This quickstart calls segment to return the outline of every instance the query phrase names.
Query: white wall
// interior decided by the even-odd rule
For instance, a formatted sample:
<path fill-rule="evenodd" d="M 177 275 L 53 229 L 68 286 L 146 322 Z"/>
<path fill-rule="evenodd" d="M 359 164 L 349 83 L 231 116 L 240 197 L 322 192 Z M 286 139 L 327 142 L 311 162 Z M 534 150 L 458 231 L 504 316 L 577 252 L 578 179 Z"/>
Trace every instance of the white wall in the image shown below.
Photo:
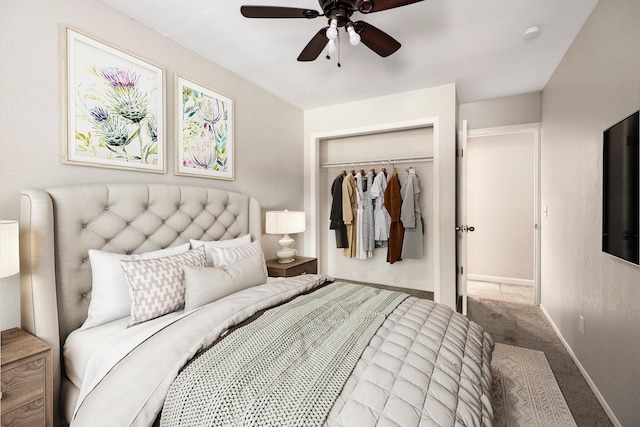
<path fill-rule="evenodd" d="M 640 268 L 607 255 L 601 252 L 603 131 L 640 108 L 640 3 L 636 0 L 600 0 L 590 17 L 550 79 L 542 94 L 542 206 L 548 206 L 548 217 L 542 217 L 542 305 L 621 424 L 625 426 L 639 425 L 640 416 Z M 585 318 L 584 336 L 578 332 L 578 315 Z"/>
<path fill-rule="evenodd" d="M 534 277 L 533 271 L 534 263 L 534 131 L 524 131 L 519 133 L 508 133 L 469 137 L 467 148 L 467 223 L 475 227 L 475 231 L 468 234 L 468 274 L 470 279 L 532 286 Z"/>
<path fill-rule="evenodd" d="M 329 229 L 329 222 L 332 200 L 330 193 L 332 183 L 343 169 L 359 171 L 361 168 L 368 172 L 373 165 L 361 162 L 365 160 L 408 158 L 433 155 L 433 129 L 429 127 L 407 130 L 324 140 L 320 144 L 320 163 L 344 162 L 343 165 L 320 169 L 320 214 L 318 223 L 320 232 L 320 250 L 318 257 L 321 261 L 321 268 L 329 275 L 337 278 L 410 288 L 434 292 L 434 243 L 433 178 L 434 166 L 433 162 L 411 162 L 419 181 L 420 193 L 418 200 L 425 224 L 425 233 L 422 240 L 424 257 L 420 259 L 404 259 L 393 264 L 386 262 L 387 248 L 375 248 L 373 258 L 365 260 L 343 256 L 343 249 L 336 248 L 335 231 Z M 398 176 L 402 185 L 406 181 L 408 163 L 397 164 Z M 392 168 L 392 164 L 374 164 L 375 170 L 379 172 L 384 165 L 390 175 Z"/>
<path fill-rule="evenodd" d="M 25 188 L 37 188 L 76 183 L 119 182 L 168 183 L 205 186 L 247 193 L 258 198 L 264 209 L 303 209 L 303 111 L 291 105 L 96 0 L 3 0 L 0 17 L 0 144 L 2 151 L 0 158 L 0 219 L 19 219 L 19 192 Z M 62 88 L 63 77 L 62 24 L 67 24 L 164 67 L 166 71 L 166 123 L 168 171 L 166 175 L 66 165 L 61 164 L 64 111 Z M 235 182 L 174 176 L 174 73 L 178 73 L 235 98 Z M 19 326 L 19 281 L 17 275 L 2 280 L 0 291 L 1 306 L 0 325 L 2 329 Z M 265 255 L 272 256 L 277 246 L 278 236 L 264 236 Z M 301 234 L 295 237 L 302 245 L 305 235 Z"/>
<path fill-rule="evenodd" d="M 317 149 L 312 140 L 312 135 L 333 132 L 361 127 L 381 126 L 385 124 L 432 118 L 438 118 L 438 130 L 439 147 L 435 153 L 437 158 L 434 164 L 435 173 L 440 172 L 439 180 L 433 191 L 439 203 L 440 220 L 435 233 L 439 233 L 440 243 L 437 249 L 438 257 L 437 261 L 441 276 L 435 280 L 441 284 L 440 292 L 436 289 L 435 294 L 437 299 L 451 306 L 455 304 L 456 279 L 455 272 L 455 165 L 456 130 L 456 112 L 457 108 L 455 86 L 451 84 L 433 88 L 401 93 L 389 96 L 306 111 L 304 115 L 305 151 L 305 192 L 306 196 L 305 209 L 310 212 L 312 206 L 319 206 L 318 200 L 311 200 L 312 186 L 317 184 L 311 174 L 310 158 L 319 158 L 313 151 Z M 314 255 L 318 250 L 308 235 L 304 251 Z M 314 229 L 314 224 L 308 224 L 307 230 Z"/>

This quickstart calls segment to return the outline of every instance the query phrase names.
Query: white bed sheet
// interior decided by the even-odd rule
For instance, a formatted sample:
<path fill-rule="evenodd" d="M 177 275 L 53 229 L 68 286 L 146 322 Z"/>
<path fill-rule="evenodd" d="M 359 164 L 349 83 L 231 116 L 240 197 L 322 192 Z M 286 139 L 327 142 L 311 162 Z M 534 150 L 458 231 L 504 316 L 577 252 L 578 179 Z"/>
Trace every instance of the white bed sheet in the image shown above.
<path fill-rule="evenodd" d="M 100 366 L 110 366 L 106 361 L 110 359 L 118 360 L 146 339 L 168 325 L 178 320 L 186 314 L 183 309 L 128 328 L 130 316 L 115 320 L 92 328 L 75 330 L 68 336 L 63 348 L 63 356 L 66 376 L 72 384 L 80 390 L 77 403 L 81 402 L 86 394 L 95 386 L 95 382 L 102 378 L 106 372 L 101 372 Z M 267 284 L 281 281 L 285 278 L 267 278 Z M 115 354 L 113 348 L 117 348 Z"/>
<path fill-rule="evenodd" d="M 130 316 L 115 320 L 102 325 L 83 330 L 79 329 L 74 331 L 70 334 L 65 342 L 63 349 L 63 355 L 65 366 L 65 373 L 68 378 L 77 388 L 81 389 L 91 357 L 100 346 L 115 337 L 124 341 L 139 336 L 141 337 L 146 335 L 151 331 L 157 330 L 157 325 L 161 324 L 164 325 L 166 321 L 178 317 L 184 312 L 181 310 L 129 328 L 127 326 L 130 320 Z"/>

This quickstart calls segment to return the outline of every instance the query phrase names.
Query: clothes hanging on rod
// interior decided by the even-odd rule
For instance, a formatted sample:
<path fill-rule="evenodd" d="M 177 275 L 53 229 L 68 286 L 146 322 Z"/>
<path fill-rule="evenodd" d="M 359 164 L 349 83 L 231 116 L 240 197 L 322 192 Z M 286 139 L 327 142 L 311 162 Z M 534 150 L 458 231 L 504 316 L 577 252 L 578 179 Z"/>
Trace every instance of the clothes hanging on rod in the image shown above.
<path fill-rule="evenodd" d="M 345 175 L 341 172 L 334 180 L 331 188 L 332 202 L 330 216 L 330 229 L 335 230 L 336 248 L 347 248 L 348 246 L 346 227 L 343 220 L 343 209 L 342 205 L 343 201 L 343 196 L 342 192 L 343 182 Z"/>
<path fill-rule="evenodd" d="M 411 166 L 408 171 L 407 180 L 402 184 L 401 191 L 402 202 L 401 211 L 401 220 L 405 230 L 404 238 L 401 255 L 403 259 L 421 259 L 423 256 L 423 246 L 424 224 L 418 200 L 420 192 L 418 178 L 414 170 Z"/>
<path fill-rule="evenodd" d="M 355 176 L 357 196 L 357 207 L 356 250 L 356 257 L 360 259 L 368 259 L 367 253 L 364 248 L 363 218 L 364 212 L 364 195 L 366 183 L 366 177 L 361 169 Z"/>
<path fill-rule="evenodd" d="M 400 219 L 401 213 L 402 200 L 400 191 L 401 187 L 396 168 L 394 167 L 384 194 L 384 204 L 390 216 L 390 226 L 388 246 L 387 262 L 392 264 L 402 260 L 402 249 L 404 237 L 404 228 Z"/>
<path fill-rule="evenodd" d="M 342 196 L 343 220 L 346 227 L 348 246 L 344 248 L 344 256 L 351 258 L 356 257 L 356 250 L 357 238 L 356 234 L 357 230 L 357 192 L 354 175 L 350 173 L 344 177 L 342 187 Z"/>
<path fill-rule="evenodd" d="M 374 212 L 374 206 L 371 194 L 371 190 L 374 180 L 374 169 L 370 169 L 372 170 L 366 174 L 366 189 L 364 190 L 363 201 L 363 227 L 362 232 L 363 250 L 365 251 L 367 258 L 373 257 L 373 251 L 375 247 L 375 235 Z"/>
<path fill-rule="evenodd" d="M 343 256 L 350 258 L 366 259 L 373 257 L 375 248 L 387 247 L 387 261 L 392 264 L 403 259 L 422 259 L 424 250 L 424 222 L 418 202 L 420 192 L 417 175 L 413 165 L 414 159 L 409 159 L 409 168 L 404 169 L 407 173 L 406 181 L 401 183 L 395 161 L 391 160 L 381 163 L 388 166 L 393 164 L 393 172 L 387 176 L 387 168 L 383 166 L 377 175 L 372 167 L 367 174 L 361 168 L 357 174 L 353 168 L 348 174 L 346 167 L 348 163 L 339 164 L 345 169 L 333 180 L 332 191 L 331 222 L 330 229 L 334 229 L 336 234 L 336 246 L 343 249 Z"/>
<path fill-rule="evenodd" d="M 384 196 L 387 185 L 387 179 L 384 172 L 380 171 L 375 178 L 370 192 L 374 203 L 374 233 L 375 247 L 386 247 L 388 243 L 389 237 L 390 217 L 384 203 Z"/>

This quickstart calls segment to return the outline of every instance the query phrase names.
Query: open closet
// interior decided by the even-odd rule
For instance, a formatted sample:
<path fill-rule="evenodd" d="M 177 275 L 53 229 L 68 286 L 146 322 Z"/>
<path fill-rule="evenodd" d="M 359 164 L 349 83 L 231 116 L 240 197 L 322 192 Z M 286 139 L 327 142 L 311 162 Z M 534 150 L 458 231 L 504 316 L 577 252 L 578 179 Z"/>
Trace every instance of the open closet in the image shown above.
<path fill-rule="evenodd" d="M 319 191 L 318 204 L 319 250 L 318 257 L 321 261 L 325 273 L 337 278 L 430 291 L 434 291 L 434 177 L 434 136 L 433 126 L 377 133 L 324 139 L 320 140 L 318 157 L 319 165 L 318 183 Z M 364 173 L 375 171 L 374 177 L 384 169 L 387 173 L 387 180 L 396 168 L 400 185 L 404 184 L 411 172 L 418 177 L 419 188 L 418 203 L 424 222 L 423 234 L 421 241 L 421 258 L 404 258 L 393 263 L 387 262 L 387 246 L 373 248 L 373 256 L 364 258 L 345 256 L 343 249 L 338 244 L 335 231 L 330 229 L 330 219 L 332 203 L 331 187 L 338 175 Z"/>

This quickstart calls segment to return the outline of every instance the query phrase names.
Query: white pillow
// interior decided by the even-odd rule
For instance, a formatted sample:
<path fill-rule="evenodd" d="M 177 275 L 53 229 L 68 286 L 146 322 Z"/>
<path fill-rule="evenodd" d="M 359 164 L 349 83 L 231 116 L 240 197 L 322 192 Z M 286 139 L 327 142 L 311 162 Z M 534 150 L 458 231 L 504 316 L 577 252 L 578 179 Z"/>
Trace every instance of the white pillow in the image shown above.
<path fill-rule="evenodd" d="M 183 253 L 155 259 L 120 261 L 128 282 L 132 300 L 130 326 L 150 320 L 183 308 L 185 303 L 185 287 L 183 266 L 197 266 L 204 267 L 206 263 L 205 248 L 201 246 Z"/>
<path fill-rule="evenodd" d="M 181 245 L 155 251 L 139 254 L 128 255 L 96 250 L 89 250 L 89 256 L 92 272 L 92 284 L 91 299 L 87 318 L 80 329 L 85 329 L 93 327 L 130 315 L 132 302 L 127 281 L 119 261 L 128 260 L 140 260 L 158 258 L 186 252 L 190 245 L 186 243 Z"/>
<path fill-rule="evenodd" d="M 218 268 L 225 268 L 255 253 L 259 253 L 262 258 L 262 264 L 264 269 L 265 275 L 268 275 L 263 252 L 259 241 L 256 241 L 240 247 L 232 248 L 211 248 L 207 251 L 211 258 L 213 267 Z"/>
<path fill-rule="evenodd" d="M 209 241 L 190 239 L 191 248 L 195 248 L 199 246 L 204 245 L 207 252 L 207 264 L 212 267 L 212 260 L 208 250 L 211 248 L 229 248 L 240 247 L 251 243 L 251 234 L 247 234 L 238 238 L 214 241 Z"/>
<path fill-rule="evenodd" d="M 263 269 L 263 260 L 261 254 L 255 253 L 223 269 L 207 267 L 183 266 L 185 278 L 185 311 L 189 311 L 203 305 L 207 304 L 244 289 L 266 283 L 267 278 Z"/>

